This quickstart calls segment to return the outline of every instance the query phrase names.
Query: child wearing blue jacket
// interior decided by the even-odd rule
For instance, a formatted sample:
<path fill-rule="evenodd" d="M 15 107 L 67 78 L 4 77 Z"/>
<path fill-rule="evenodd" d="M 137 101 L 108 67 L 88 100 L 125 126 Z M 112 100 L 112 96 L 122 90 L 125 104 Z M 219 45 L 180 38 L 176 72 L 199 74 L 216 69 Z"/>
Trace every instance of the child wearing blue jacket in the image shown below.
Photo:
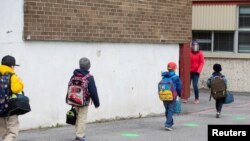
<path fill-rule="evenodd" d="M 177 67 L 176 63 L 172 62 L 169 62 L 167 67 L 168 71 L 167 72 L 163 72 L 162 75 L 163 79 L 166 78 L 171 78 L 174 84 L 174 86 L 177 92 L 177 94 L 180 98 L 181 94 L 181 92 L 182 84 L 180 79 L 178 75 L 175 74 L 175 71 Z M 165 123 L 165 129 L 169 131 L 173 130 L 172 126 L 174 125 L 173 115 L 174 113 L 174 108 L 176 100 L 175 98 L 175 100 L 170 102 L 164 101 L 163 102 L 165 109 L 166 122 Z"/>

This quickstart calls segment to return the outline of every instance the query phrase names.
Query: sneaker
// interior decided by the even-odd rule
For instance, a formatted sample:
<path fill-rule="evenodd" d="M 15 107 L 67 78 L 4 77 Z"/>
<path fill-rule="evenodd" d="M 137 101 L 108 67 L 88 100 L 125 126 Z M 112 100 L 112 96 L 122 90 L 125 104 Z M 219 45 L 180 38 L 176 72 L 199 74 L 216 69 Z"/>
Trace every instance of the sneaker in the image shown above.
<path fill-rule="evenodd" d="M 192 103 L 196 104 L 199 104 L 199 100 L 196 100 Z"/>
<path fill-rule="evenodd" d="M 85 137 L 81 138 L 82 137 L 77 137 L 76 136 L 75 141 L 86 141 Z"/>
<path fill-rule="evenodd" d="M 165 127 L 165 130 L 170 131 L 174 130 L 173 129 L 172 127 Z"/>
<path fill-rule="evenodd" d="M 218 111 L 216 114 L 216 118 L 220 118 L 220 113 Z"/>
<path fill-rule="evenodd" d="M 187 103 L 189 101 L 187 99 L 183 99 L 182 101 L 183 103 Z"/>

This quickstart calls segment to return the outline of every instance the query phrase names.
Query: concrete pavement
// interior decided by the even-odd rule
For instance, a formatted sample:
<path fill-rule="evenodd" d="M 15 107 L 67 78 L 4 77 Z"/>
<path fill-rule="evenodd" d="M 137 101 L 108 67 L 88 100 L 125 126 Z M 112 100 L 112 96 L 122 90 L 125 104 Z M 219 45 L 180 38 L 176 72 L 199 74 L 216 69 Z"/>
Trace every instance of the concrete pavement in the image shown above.
<path fill-rule="evenodd" d="M 235 125 L 245 124 L 250 125 L 250 112 L 249 108 L 250 104 L 250 95 L 244 94 L 235 94 L 235 102 L 231 104 L 225 105 L 222 110 L 222 118 L 215 118 L 215 106 L 213 98 L 209 103 L 209 93 L 205 90 L 201 90 L 200 95 L 200 104 L 193 104 L 193 93 L 189 102 L 185 104 L 182 102 L 182 114 L 176 115 L 175 114 L 174 119 L 175 123 L 173 131 L 168 131 L 164 130 L 163 125 L 165 121 L 165 116 L 159 116 L 136 119 L 132 119 L 99 123 L 95 123 L 87 124 L 87 129 L 86 133 L 87 141 L 185 141 L 207 141 L 207 124 L 237 124 Z M 18 137 L 17 141 L 74 141 L 74 126 L 66 126 L 66 127 L 21 131 Z"/>

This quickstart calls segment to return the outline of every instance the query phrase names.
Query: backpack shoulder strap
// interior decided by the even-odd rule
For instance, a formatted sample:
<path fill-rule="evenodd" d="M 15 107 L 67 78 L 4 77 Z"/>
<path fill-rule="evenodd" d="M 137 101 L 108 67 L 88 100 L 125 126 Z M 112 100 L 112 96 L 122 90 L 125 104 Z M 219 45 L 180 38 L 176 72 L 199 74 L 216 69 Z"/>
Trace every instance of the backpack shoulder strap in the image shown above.
<path fill-rule="evenodd" d="M 220 77 L 224 79 L 225 77 L 225 75 L 221 75 Z"/>
<path fill-rule="evenodd" d="M 5 75 L 9 75 L 9 85 L 10 97 L 12 93 L 13 93 L 11 89 L 11 78 L 14 73 L 6 72 L 8 73 L 3 74 Z"/>
<path fill-rule="evenodd" d="M 93 76 L 89 73 L 87 74 L 82 78 L 86 79 L 88 79 L 86 78 Z"/>
<path fill-rule="evenodd" d="M 170 77 L 172 79 L 178 76 L 176 74 Z"/>
<path fill-rule="evenodd" d="M 210 90 L 211 88 L 212 80 L 213 80 L 218 77 L 220 76 L 213 76 L 213 74 L 210 78 Z M 212 92 L 210 92 L 209 102 L 210 101 L 211 101 L 212 96 Z"/>
<path fill-rule="evenodd" d="M 221 78 L 221 76 L 212 76 L 212 80 L 216 78 Z"/>
<path fill-rule="evenodd" d="M 10 79 L 14 73 L 8 72 L 7 72 L 3 74 L 0 74 L 0 76 L 6 75 L 10 75 Z"/>
<path fill-rule="evenodd" d="M 218 74 L 220 75 L 215 75 L 214 77 L 213 75 L 210 77 L 214 78 L 219 77 L 220 78 L 224 78 L 226 76 L 222 74 Z"/>

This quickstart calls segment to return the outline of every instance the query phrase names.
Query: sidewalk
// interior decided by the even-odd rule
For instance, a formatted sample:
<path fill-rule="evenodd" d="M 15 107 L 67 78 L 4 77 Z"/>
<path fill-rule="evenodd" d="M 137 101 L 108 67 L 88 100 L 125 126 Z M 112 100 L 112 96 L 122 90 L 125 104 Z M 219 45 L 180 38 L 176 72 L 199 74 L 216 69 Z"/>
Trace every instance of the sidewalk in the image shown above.
<path fill-rule="evenodd" d="M 187 104 L 182 103 L 182 114 L 174 116 L 175 125 L 173 131 L 165 131 L 162 124 L 166 121 L 164 116 L 151 117 L 138 119 L 134 119 L 115 121 L 110 122 L 98 123 L 87 124 L 87 134 L 86 132 L 87 141 L 185 141 L 207 141 L 207 124 L 245 124 L 249 125 L 250 114 L 249 110 L 250 102 L 250 95 L 243 94 L 239 94 L 235 95 L 235 102 L 228 105 L 224 105 L 221 118 L 215 118 L 215 107 L 213 98 L 209 103 L 209 95 L 208 91 L 200 91 L 200 104 L 193 104 L 193 94 Z M 74 141 L 74 130 L 73 126 L 67 126 L 67 127 L 48 129 L 41 129 L 25 131 L 21 131 L 17 141 Z"/>

